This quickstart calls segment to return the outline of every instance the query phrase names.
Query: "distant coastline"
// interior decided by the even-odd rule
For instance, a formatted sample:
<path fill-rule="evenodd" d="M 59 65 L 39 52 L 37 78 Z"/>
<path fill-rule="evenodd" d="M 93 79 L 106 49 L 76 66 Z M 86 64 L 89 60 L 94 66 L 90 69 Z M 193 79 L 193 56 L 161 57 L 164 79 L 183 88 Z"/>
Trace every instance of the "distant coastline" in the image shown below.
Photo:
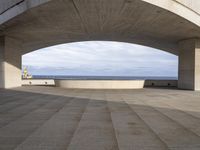
<path fill-rule="evenodd" d="M 178 77 L 169 77 L 165 76 L 167 77 L 161 76 L 72 76 L 56 75 L 33 75 L 32 78 L 35 79 L 54 79 L 71 80 L 178 80 Z"/>

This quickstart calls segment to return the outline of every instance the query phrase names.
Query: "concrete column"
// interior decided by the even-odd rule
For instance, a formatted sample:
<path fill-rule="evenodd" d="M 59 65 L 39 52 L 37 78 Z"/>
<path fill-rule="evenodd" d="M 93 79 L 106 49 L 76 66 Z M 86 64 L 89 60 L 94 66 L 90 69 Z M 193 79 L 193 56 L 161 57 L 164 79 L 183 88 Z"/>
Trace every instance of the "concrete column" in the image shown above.
<path fill-rule="evenodd" d="M 179 53 L 179 73 L 178 86 L 180 89 L 199 90 L 200 90 L 200 39 L 192 39 L 188 40 L 185 40 L 180 42 L 179 45 L 180 50 Z"/>
<path fill-rule="evenodd" d="M 21 86 L 21 42 L 15 39 L 7 37 L 0 37 L 0 88 L 9 88 Z"/>

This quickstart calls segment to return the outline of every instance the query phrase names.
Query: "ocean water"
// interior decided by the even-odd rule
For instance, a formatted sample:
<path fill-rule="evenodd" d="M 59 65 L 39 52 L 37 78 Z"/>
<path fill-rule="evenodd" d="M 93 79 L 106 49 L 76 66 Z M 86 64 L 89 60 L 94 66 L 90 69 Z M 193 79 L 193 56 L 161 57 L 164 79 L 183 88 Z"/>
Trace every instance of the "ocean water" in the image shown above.
<path fill-rule="evenodd" d="M 54 76 L 48 75 L 50 76 L 44 75 L 33 75 L 33 79 L 56 79 L 71 80 L 75 80 L 73 79 L 80 80 L 176 80 L 179 78 L 175 77 L 169 77 L 165 76 L 167 77 L 159 76 L 63 76 L 57 75 L 59 76 Z"/>

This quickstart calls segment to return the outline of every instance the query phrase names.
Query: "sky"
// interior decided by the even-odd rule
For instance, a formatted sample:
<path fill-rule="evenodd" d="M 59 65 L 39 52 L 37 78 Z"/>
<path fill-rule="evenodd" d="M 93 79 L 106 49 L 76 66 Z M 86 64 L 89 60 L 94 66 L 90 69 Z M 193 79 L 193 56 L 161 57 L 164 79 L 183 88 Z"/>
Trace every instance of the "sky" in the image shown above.
<path fill-rule="evenodd" d="M 172 54 L 159 50 L 139 45 L 127 43 L 118 42 L 94 41 L 90 41 L 86 42 L 80 42 L 64 44 L 58 45 L 37 50 L 33 52 L 23 55 L 22 60 L 22 67 L 26 66 L 30 74 L 35 75 L 65 75 L 88 76 L 158 76 L 177 77 L 178 69 L 178 57 Z"/>

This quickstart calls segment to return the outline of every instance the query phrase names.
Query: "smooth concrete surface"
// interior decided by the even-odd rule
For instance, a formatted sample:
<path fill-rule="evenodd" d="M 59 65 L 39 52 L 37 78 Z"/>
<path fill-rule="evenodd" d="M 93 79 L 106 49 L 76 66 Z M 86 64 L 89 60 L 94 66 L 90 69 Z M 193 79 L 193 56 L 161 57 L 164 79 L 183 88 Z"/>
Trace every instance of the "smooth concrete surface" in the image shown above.
<path fill-rule="evenodd" d="M 5 83 L 4 79 L 5 81 L 4 74 L 4 55 L 5 45 L 4 38 L 2 37 L 0 37 L 0 87 L 3 88 L 4 86 L 4 81 Z"/>
<path fill-rule="evenodd" d="M 182 89 L 187 89 L 200 90 L 200 39 L 191 39 L 189 40 L 185 40 L 179 43 L 180 44 L 179 59 L 179 78 L 178 87 Z"/>
<path fill-rule="evenodd" d="M 149 87 L 177 87 L 177 81 L 175 80 L 55 80 L 55 86 L 58 87 L 66 88 L 71 89 L 141 89 L 148 86 Z"/>
<path fill-rule="evenodd" d="M 187 7 L 199 14 L 200 14 L 200 8 L 199 10 L 200 1 L 194 0 L 174 0 L 177 2 L 185 6 L 186 7 Z"/>
<path fill-rule="evenodd" d="M 178 80 L 145 80 L 145 85 L 143 86 L 148 87 L 177 87 L 178 85 Z"/>
<path fill-rule="evenodd" d="M 199 10 L 200 2 L 196 0 L 142 0 L 144 1 L 157 6 L 163 8 L 180 16 L 184 18 L 188 18 L 188 20 L 199 26 L 200 20 L 198 19 L 200 14 L 200 8 Z"/>
<path fill-rule="evenodd" d="M 83 89 L 140 89 L 144 87 L 145 81 L 143 80 L 55 80 L 55 85 L 58 87 L 68 88 Z"/>
<path fill-rule="evenodd" d="M 0 33 L 4 36 L 14 37 L 22 41 L 23 41 L 23 54 L 42 48 L 58 44 L 73 42 L 93 40 L 106 40 L 126 42 L 134 43 L 149 46 L 170 52 L 174 54 L 178 55 L 178 47 L 177 43 L 182 40 L 196 37 L 200 37 L 200 15 L 198 14 L 199 6 L 199 1 L 189 0 L 180 1 L 176 0 L 132 0 L 127 1 L 125 0 L 96 0 L 98 1 L 88 0 L 81 1 L 75 0 L 25 0 L 15 7 L 6 7 L 7 11 L 0 15 L 0 19 L 7 18 L 6 13 L 15 14 L 14 16 L 0 24 Z M 16 16 L 18 8 L 20 15 Z M 5 6 L 6 4 L 5 0 L 3 0 Z M 173 21 L 173 25 L 169 24 Z"/>
<path fill-rule="evenodd" d="M 21 44 L 21 42 L 17 40 L 12 38 L 7 37 L 5 38 L 0 38 L 0 64 L 1 62 L 0 69 L 0 88 L 10 88 L 17 87 L 21 86 L 21 54 L 20 54 L 22 49 Z"/>
<path fill-rule="evenodd" d="M 40 85 L 43 86 L 41 85 L 51 86 L 55 86 L 55 81 L 52 79 L 23 79 L 21 83 L 23 85 L 32 85 L 36 86 Z"/>
<path fill-rule="evenodd" d="M 30 87 L 23 87 L 7 90 L 0 89 L 0 149 L 3 150 L 200 150 L 200 130 L 199 126 L 200 122 L 200 92 L 186 91 L 171 89 L 166 89 L 150 88 L 135 90 L 73 90 L 51 87 Z"/>
<path fill-rule="evenodd" d="M 0 3 L 0 24 L 2 24 L 19 15 L 26 12 L 26 11 L 31 9 L 32 8 L 42 4 L 51 0 L 1 0 Z"/>
<path fill-rule="evenodd" d="M 45 79 L 23 79 L 22 82 L 22 86 L 29 86 L 27 85 L 34 86 L 43 86 L 45 85 L 49 86 L 53 86 L 71 89 L 73 88 L 76 89 L 140 89 L 144 87 L 177 87 L 178 81 L 176 80 L 63 80 Z"/>

